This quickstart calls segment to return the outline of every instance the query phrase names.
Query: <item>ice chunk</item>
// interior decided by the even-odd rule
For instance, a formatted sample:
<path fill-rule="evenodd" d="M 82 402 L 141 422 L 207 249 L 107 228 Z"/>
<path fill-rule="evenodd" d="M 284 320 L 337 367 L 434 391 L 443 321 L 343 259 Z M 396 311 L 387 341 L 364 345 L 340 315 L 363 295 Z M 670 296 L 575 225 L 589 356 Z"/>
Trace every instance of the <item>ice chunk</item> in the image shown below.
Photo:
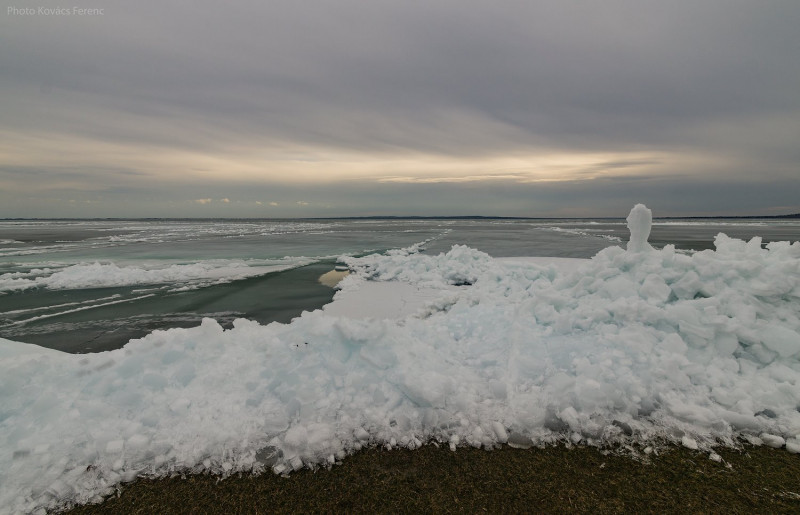
<path fill-rule="evenodd" d="M 355 436 L 358 440 L 363 441 L 367 441 L 371 438 L 370 437 L 369 433 L 363 428 L 362 427 L 358 427 L 355 431 Z"/>
<path fill-rule="evenodd" d="M 639 290 L 640 295 L 650 302 L 657 303 L 662 303 L 666 302 L 672 290 L 666 283 L 661 276 L 654 274 L 650 274 L 645 279 Z"/>
<path fill-rule="evenodd" d="M 681 444 L 685 447 L 692 450 L 697 450 L 699 447 L 697 441 L 687 436 L 683 436 L 681 440 Z"/>
<path fill-rule="evenodd" d="M 761 336 L 763 344 L 771 350 L 777 353 L 784 358 L 797 354 L 800 350 L 800 335 L 797 331 L 793 331 L 784 327 L 771 325 L 761 330 Z"/>
<path fill-rule="evenodd" d="M 544 421 L 544 427 L 554 432 L 563 432 L 567 431 L 570 427 L 570 425 L 556 414 L 556 413 L 552 411 L 548 411 Z"/>
<path fill-rule="evenodd" d="M 630 232 L 630 238 L 627 247 L 628 251 L 633 252 L 641 252 L 653 249 L 648 242 L 652 224 L 652 212 L 643 204 L 636 204 L 626 219 L 628 228 Z"/>
<path fill-rule="evenodd" d="M 527 449 L 533 446 L 533 442 L 531 438 L 527 436 L 520 433 L 515 432 L 511 432 L 508 438 L 507 442 L 510 447 L 521 449 Z"/>
<path fill-rule="evenodd" d="M 303 467 L 303 463 L 302 459 L 298 456 L 295 456 L 289 460 L 289 464 L 295 472 L 299 470 Z"/>
<path fill-rule="evenodd" d="M 301 448 L 305 446 L 308 440 L 308 430 L 303 426 L 299 425 L 295 425 L 288 430 L 284 438 L 284 441 L 287 446 L 297 448 Z"/>
<path fill-rule="evenodd" d="M 282 449 L 271 445 L 269 445 L 256 451 L 255 460 L 267 467 L 272 467 L 282 458 L 283 454 Z"/>
<path fill-rule="evenodd" d="M 632 436 L 633 434 L 633 430 L 629 423 L 617 420 L 613 420 L 612 424 L 617 427 L 619 427 L 626 436 Z"/>
<path fill-rule="evenodd" d="M 501 423 L 497 422 L 493 422 L 492 427 L 496 438 L 498 442 L 502 443 L 506 443 L 508 440 L 508 436 L 507 432 L 505 428 Z"/>
<path fill-rule="evenodd" d="M 784 446 L 786 442 L 781 436 L 768 433 L 761 433 L 760 437 L 764 444 L 770 447 L 776 448 L 780 448 Z"/>
<path fill-rule="evenodd" d="M 451 451 L 456 451 L 457 447 L 458 446 L 460 442 L 460 438 L 459 436 L 454 434 L 450 436 L 449 442 L 449 446 Z"/>
<path fill-rule="evenodd" d="M 47 489 L 47 493 L 48 493 L 57 498 L 65 498 L 74 492 L 74 488 L 63 480 L 57 479 L 51 483 Z"/>

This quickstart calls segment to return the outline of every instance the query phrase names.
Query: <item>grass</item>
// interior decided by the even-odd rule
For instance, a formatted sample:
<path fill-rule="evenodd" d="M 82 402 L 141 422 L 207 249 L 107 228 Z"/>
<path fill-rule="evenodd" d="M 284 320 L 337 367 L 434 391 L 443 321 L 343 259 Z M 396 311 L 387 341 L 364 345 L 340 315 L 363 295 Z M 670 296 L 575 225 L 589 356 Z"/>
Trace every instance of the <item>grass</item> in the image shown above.
<path fill-rule="evenodd" d="M 118 513 L 145 514 L 196 513 L 300 513 L 304 512 L 395 513 L 502 513 L 517 512 L 634 513 L 800 513 L 800 456 L 764 447 L 748 447 L 743 450 L 718 450 L 725 463 L 712 462 L 707 454 L 673 446 L 643 462 L 590 447 L 552 447 L 522 450 L 505 447 L 491 451 L 463 447 L 454 453 L 447 448 L 428 445 L 416 451 L 371 449 L 355 454 L 331 470 L 304 470 L 283 478 L 268 472 L 259 476 L 243 475 L 220 480 L 217 476 L 201 475 L 154 480 L 142 479 L 125 486 L 119 496 L 113 496 L 101 504 L 78 507 L 71 514 Z"/>

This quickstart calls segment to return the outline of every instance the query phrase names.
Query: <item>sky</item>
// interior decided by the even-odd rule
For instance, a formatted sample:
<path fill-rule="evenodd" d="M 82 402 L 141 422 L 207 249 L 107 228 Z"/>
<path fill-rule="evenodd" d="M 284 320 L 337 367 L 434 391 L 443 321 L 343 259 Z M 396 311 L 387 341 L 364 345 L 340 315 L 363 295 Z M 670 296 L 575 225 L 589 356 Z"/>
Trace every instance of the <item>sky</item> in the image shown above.
<path fill-rule="evenodd" d="M 800 3 L 796 0 L 580 0 L 527 1 L 413 0 L 162 1 L 80 0 L 68 6 L 44 0 L 5 0 L 0 17 L 0 217 L 307 217 L 390 215 L 625 216 L 633 204 L 643 202 L 658 216 L 768 215 L 800 212 Z"/>

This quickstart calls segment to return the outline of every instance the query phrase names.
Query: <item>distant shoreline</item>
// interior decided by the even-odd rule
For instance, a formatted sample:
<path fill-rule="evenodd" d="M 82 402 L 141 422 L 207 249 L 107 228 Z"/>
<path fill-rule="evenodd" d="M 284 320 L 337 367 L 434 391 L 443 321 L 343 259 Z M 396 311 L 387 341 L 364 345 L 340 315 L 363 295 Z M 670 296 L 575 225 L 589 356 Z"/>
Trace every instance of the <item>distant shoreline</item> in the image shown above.
<path fill-rule="evenodd" d="M 381 215 L 379 216 L 323 217 L 298 217 L 276 218 L 242 217 L 126 217 L 64 218 L 0 218 L 0 222 L 5 221 L 193 221 L 191 222 L 224 220 L 231 221 L 254 221 L 327 220 L 546 220 L 625 220 L 625 217 L 534 217 L 512 216 L 489 216 L 473 215 L 441 216 L 391 215 Z M 714 216 L 676 216 L 654 217 L 653 220 L 727 220 L 800 219 L 800 213 L 780 215 L 736 215 Z"/>

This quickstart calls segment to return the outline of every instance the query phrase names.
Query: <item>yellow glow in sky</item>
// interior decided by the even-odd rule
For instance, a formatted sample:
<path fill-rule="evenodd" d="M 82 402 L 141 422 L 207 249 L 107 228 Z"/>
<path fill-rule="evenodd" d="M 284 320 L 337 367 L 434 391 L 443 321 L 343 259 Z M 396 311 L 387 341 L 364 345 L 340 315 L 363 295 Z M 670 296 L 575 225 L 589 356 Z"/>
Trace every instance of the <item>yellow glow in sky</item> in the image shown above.
<path fill-rule="evenodd" d="M 0 158 L 6 165 L 50 172 L 48 184 L 38 184 L 18 175 L 19 184 L 3 184 L 7 188 L 34 189 L 54 186 L 92 189 L 97 186 L 96 177 L 101 174 L 105 184 L 128 184 L 143 180 L 170 183 L 195 180 L 287 183 L 291 184 L 335 182 L 356 180 L 383 183 L 460 183 L 490 181 L 506 181 L 519 183 L 590 180 L 610 176 L 646 175 L 661 170 L 666 162 L 676 163 L 677 157 L 660 152 L 558 152 L 546 151 L 508 156 L 489 155 L 464 157 L 405 152 L 394 155 L 362 153 L 312 148 L 240 148 L 212 153 L 166 147 L 111 143 L 67 136 L 35 137 L 23 134 L 4 134 L 0 146 Z M 64 169 L 81 173 L 58 173 Z"/>

